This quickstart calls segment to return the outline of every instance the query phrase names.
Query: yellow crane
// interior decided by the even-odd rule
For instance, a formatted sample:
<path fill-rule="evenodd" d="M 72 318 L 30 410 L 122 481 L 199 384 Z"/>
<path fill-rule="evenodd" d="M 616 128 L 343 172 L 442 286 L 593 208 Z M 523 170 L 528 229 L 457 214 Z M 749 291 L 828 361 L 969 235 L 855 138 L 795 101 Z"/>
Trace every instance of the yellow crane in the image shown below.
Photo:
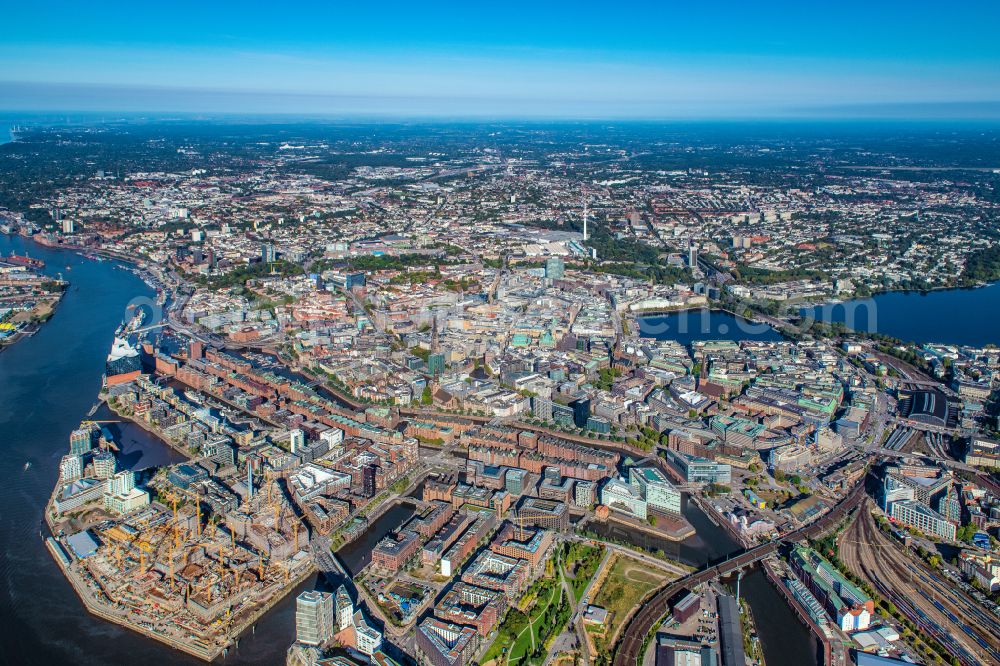
<path fill-rule="evenodd" d="M 218 574 L 221 582 L 224 578 L 224 550 L 222 546 L 218 544 L 217 549 L 217 554 Z"/>
<path fill-rule="evenodd" d="M 173 519 L 176 523 L 177 519 L 177 505 L 179 497 L 176 493 L 171 490 L 169 490 L 163 493 L 164 498 L 172 503 Z"/>
<path fill-rule="evenodd" d="M 171 592 L 174 592 L 175 588 L 174 560 L 174 548 L 171 547 L 168 552 L 169 570 L 169 579 Z"/>
<path fill-rule="evenodd" d="M 139 573 L 144 573 L 146 569 L 145 565 L 146 561 L 144 556 L 152 553 L 152 548 L 149 542 L 144 540 L 139 543 L 140 560 Z"/>
<path fill-rule="evenodd" d="M 195 586 L 195 590 L 196 594 L 201 593 L 206 594 L 208 602 L 211 603 L 212 599 L 211 580 L 207 580 L 207 577 L 202 576 L 202 582 L 197 586 Z"/>

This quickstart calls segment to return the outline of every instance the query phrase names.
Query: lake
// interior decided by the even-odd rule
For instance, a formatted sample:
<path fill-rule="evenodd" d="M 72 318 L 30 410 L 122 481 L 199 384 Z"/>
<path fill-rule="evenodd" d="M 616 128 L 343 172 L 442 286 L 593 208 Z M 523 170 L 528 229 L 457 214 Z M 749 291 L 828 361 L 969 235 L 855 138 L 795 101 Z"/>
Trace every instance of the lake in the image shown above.
<path fill-rule="evenodd" d="M 1000 282 L 979 288 L 944 290 L 928 292 L 895 292 L 879 294 L 869 299 L 860 299 L 810 309 L 813 316 L 820 320 L 843 323 L 856 330 L 880 333 L 918 344 L 939 343 L 979 347 L 989 344 L 1000 344 Z"/>
<path fill-rule="evenodd" d="M 727 340 L 738 341 L 747 340 L 778 341 L 784 339 L 779 333 L 767 324 L 755 323 L 721 310 L 697 309 L 676 312 L 662 315 L 643 316 L 638 318 L 639 332 L 642 337 L 664 340 L 669 339 L 675 340 L 688 347 L 694 342 L 706 340 Z"/>

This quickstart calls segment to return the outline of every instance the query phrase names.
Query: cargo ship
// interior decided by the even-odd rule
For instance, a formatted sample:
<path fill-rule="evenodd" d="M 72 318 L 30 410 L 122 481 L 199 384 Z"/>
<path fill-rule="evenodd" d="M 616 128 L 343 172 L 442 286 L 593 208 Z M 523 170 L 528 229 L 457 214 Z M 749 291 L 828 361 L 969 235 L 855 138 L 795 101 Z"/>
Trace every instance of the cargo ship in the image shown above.
<path fill-rule="evenodd" d="M 10 256 L 0 257 L 0 260 L 8 263 L 35 268 L 44 268 L 45 262 L 39 259 L 32 258 L 27 256 L 21 256 L 11 252 Z"/>

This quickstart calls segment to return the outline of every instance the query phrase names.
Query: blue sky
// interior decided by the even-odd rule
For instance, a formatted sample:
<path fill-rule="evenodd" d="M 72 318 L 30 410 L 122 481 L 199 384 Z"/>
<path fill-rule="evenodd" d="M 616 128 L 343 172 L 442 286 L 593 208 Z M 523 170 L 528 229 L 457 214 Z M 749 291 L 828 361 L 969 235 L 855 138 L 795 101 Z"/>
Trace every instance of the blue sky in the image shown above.
<path fill-rule="evenodd" d="M 0 109 L 158 111 L 476 116 L 667 118 L 904 114 L 989 115 L 1000 109 L 1000 3 L 974 1 L 945 4 L 918 1 L 816 2 L 733 2 L 697 3 L 491 2 L 434 3 L 192 2 L 167 0 L 159 2 L 5 2 L 0 50 Z"/>

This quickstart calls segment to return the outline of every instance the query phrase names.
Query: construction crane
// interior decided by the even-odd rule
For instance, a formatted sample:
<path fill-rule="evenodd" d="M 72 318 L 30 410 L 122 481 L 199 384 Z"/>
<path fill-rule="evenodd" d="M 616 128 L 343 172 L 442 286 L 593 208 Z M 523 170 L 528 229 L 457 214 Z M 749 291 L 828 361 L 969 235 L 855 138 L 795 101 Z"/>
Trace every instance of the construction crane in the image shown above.
<path fill-rule="evenodd" d="M 203 580 L 198 586 L 195 586 L 195 594 L 206 594 L 208 602 L 211 603 L 212 599 L 211 580 L 205 580 L 206 577 L 202 576 Z"/>
<path fill-rule="evenodd" d="M 267 503 L 270 504 L 272 503 L 272 489 L 274 480 L 273 479 L 273 471 L 268 468 L 265 472 L 265 482 L 267 486 Z"/>
<path fill-rule="evenodd" d="M 146 569 L 145 566 L 145 554 L 152 554 L 152 547 L 148 541 L 141 541 L 139 544 L 140 559 L 139 574 L 144 573 Z"/>
<path fill-rule="evenodd" d="M 211 544 L 217 548 L 216 554 L 217 560 L 218 574 L 221 582 L 223 580 L 225 571 L 224 570 L 224 547 L 220 544 Z"/>
<path fill-rule="evenodd" d="M 170 548 L 168 552 L 169 570 L 169 579 L 171 592 L 173 593 L 175 589 L 174 562 L 174 549 Z"/>
<path fill-rule="evenodd" d="M 172 503 L 173 515 L 173 519 L 176 523 L 177 517 L 177 505 L 179 497 L 173 490 L 168 490 L 163 493 L 164 498 Z"/>

